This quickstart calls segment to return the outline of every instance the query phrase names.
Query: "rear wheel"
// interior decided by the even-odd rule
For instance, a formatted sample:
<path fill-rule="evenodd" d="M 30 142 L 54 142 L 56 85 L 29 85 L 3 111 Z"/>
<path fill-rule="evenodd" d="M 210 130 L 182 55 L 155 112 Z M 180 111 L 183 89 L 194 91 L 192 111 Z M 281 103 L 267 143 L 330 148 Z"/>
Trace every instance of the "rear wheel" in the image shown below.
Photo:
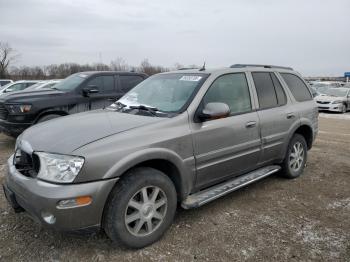
<path fill-rule="evenodd" d="M 305 167 L 306 162 L 307 158 L 307 145 L 305 139 L 302 135 L 298 134 L 294 134 L 288 146 L 287 153 L 285 158 L 282 164 L 282 169 L 281 174 L 286 177 L 289 178 L 294 178 L 298 177 L 302 174 Z"/>
<path fill-rule="evenodd" d="M 112 192 L 106 205 L 104 217 L 104 228 L 107 234 L 113 241 L 117 241 L 128 247 L 135 248 L 141 248 L 151 244 L 159 239 L 171 225 L 173 220 L 177 205 L 176 190 L 171 180 L 164 173 L 152 168 L 138 168 L 133 170 L 119 181 L 117 185 Z"/>

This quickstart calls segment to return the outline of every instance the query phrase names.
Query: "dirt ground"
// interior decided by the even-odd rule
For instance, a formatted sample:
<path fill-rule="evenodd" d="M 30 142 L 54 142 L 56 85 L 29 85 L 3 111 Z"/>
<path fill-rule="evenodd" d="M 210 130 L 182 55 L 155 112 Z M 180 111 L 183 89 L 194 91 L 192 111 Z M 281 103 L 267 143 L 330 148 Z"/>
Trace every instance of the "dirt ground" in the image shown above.
<path fill-rule="evenodd" d="M 160 241 L 142 250 L 129 250 L 113 244 L 103 233 L 84 235 L 61 233 L 45 229 L 34 223 L 25 213 L 15 214 L 8 205 L 2 192 L 0 192 L 0 261 L 7 261 L 163 261 L 326 261 L 350 261 L 350 118 L 328 117 L 321 114 L 319 135 L 313 148 L 310 152 L 307 167 L 302 177 L 294 180 L 287 180 L 274 175 L 195 210 L 183 210 L 179 208 L 173 225 Z M 14 147 L 14 140 L 0 134 L 0 183 L 5 178 L 4 166 Z"/>

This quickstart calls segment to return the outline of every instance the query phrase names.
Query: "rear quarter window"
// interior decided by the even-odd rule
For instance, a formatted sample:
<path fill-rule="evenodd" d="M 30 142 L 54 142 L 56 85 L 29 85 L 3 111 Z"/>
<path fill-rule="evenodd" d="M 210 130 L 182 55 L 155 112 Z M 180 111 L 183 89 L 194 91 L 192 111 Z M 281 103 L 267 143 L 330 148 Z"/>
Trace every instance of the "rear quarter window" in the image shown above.
<path fill-rule="evenodd" d="M 287 73 L 280 73 L 287 85 L 296 100 L 296 101 L 301 102 L 305 101 L 312 100 L 312 96 L 308 88 L 302 80 L 297 76 L 293 74 Z"/>

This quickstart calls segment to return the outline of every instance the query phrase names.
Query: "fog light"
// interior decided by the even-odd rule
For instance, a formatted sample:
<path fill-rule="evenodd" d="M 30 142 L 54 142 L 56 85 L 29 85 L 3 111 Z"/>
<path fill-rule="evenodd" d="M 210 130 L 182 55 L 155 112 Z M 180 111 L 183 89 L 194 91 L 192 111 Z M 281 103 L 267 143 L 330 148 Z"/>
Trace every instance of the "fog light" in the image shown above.
<path fill-rule="evenodd" d="M 62 200 L 58 202 L 57 208 L 62 209 L 67 208 L 71 208 L 83 206 L 89 205 L 92 201 L 92 198 L 89 196 L 80 196 L 82 197 L 73 198 L 75 199 L 70 199 Z"/>
<path fill-rule="evenodd" d="M 48 212 L 42 212 L 42 214 L 41 214 L 44 221 L 49 224 L 54 224 L 56 221 L 56 217 L 52 214 Z"/>

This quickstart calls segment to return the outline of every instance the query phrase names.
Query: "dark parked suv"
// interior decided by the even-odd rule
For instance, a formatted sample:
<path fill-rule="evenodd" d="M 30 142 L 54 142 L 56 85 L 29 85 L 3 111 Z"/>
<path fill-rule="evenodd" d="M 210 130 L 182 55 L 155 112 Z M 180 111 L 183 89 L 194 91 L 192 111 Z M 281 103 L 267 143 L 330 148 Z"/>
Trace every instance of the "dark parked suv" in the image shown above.
<path fill-rule="evenodd" d="M 26 129 L 34 124 L 70 114 L 106 107 L 121 97 L 128 91 L 146 78 L 145 74 L 130 72 L 80 72 L 72 75 L 54 86 L 53 88 L 34 91 L 22 91 L 0 96 L 0 130 L 9 135 L 16 137 Z"/>
<path fill-rule="evenodd" d="M 212 70 L 182 70 L 155 75 L 142 82 L 115 103 L 104 109 L 69 116 L 33 126 L 27 130 L 17 139 L 15 152 L 8 161 L 9 171 L 6 177 L 4 188 L 8 200 L 17 211 L 25 210 L 44 225 L 60 230 L 76 230 L 95 226 L 102 227 L 110 238 L 131 247 L 143 247 L 159 239 L 171 225 L 178 203 L 186 209 L 198 207 L 240 188 L 277 172 L 288 178 L 296 178 L 302 174 L 307 160 L 307 154 L 312 145 L 318 131 L 318 110 L 307 85 L 298 73 L 289 68 L 265 66 L 236 65 L 231 68 Z"/>

